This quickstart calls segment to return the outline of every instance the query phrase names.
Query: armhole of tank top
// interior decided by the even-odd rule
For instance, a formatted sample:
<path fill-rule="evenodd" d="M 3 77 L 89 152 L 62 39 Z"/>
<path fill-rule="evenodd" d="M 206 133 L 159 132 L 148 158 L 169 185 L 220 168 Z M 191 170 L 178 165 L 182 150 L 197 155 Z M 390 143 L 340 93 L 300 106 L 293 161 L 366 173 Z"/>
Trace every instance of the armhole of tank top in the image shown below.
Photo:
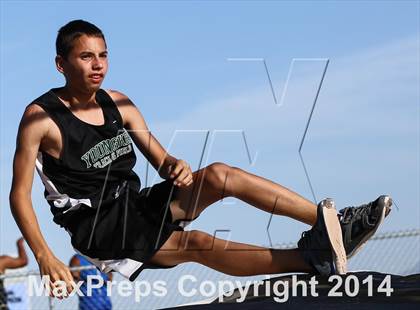
<path fill-rule="evenodd" d="M 99 95 L 103 97 L 106 106 L 105 107 L 108 111 L 110 113 L 116 118 L 117 118 L 117 121 L 121 127 L 122 130 L 124 127 L 122 117 L 117 106 L 117 105 L 109 94 L 103 89 L 99 89 L 98 91 Z"/>
<path fill-rule="evenodd" d="M 42 108 L 45 113 L 47 113 L 50 118 L 57 126 L 59 128 L 62 139 L 62 148 L 60 156 L 58 160 L 62 162 L 66 162 L 64 157 L 66 153 L 67 149 L 67 137 L 66 135 L 62 124 L 60 124 L 60 121 L 48 111 L 48 108 L 44 107 L 44 104 L 40 102 L 34 102 L 30 104 L 35 104 Z M 55 157 L 45 152 L 41 152 L 44 154 L 44 153 L 53 158 L 57 160 Z"/>

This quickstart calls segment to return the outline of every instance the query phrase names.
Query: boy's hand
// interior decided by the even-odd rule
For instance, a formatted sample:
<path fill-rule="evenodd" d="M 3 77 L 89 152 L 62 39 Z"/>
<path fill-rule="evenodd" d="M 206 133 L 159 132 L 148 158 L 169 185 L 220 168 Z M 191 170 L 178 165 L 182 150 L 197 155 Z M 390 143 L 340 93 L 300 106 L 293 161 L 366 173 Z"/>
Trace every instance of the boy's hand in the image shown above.
<path fill-rule="evenodd" d="M 181 187 L 188 186 L 192 184 L 193 182 L 193 178 L 191 169 L 189 165 L 183 160 L 175 160 L 177 161 L 173 164 L 169 165 L 168 170 L 170 178 L 173 180 L 174 185 Z"/>
<path fill-rule="evenodd" d="M 49 287 L 50 296 L 60 298 L 67 297 L 71 293 L 73 289 L 73 285 L 74 281 L 72 276 L 68 267 L 55 257 L 50 254 L 38 258 L 38 263 L 41 276 L 49 276 L 49 283 L 45 284 L 50 286 Z M 65 283 L 65 288 L 63 291 L 58 288 L 64 288 Z"/>

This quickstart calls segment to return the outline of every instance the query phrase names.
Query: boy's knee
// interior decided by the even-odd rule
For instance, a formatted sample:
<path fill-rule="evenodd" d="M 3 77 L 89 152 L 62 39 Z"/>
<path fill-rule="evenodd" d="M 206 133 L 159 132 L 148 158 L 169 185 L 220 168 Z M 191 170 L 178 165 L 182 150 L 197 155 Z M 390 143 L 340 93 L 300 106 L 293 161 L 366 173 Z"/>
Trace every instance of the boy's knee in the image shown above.
<path fill-rule="evenodd" d="M 206 167 L 205 175 L 206 177 L 206 181 L 210 183 L 213 187 L 218 187 L 223 186 L 232 168 L 228 165 L 220 162 L 215 162 Z"/>
<path fill-rule="evenodd" d="M 212 248 L 214 237 L 204 232 L 196 230 L 193 230 L 189 232 L 186 242 L 186 249 L 189 250 L 209 250 Z"/>

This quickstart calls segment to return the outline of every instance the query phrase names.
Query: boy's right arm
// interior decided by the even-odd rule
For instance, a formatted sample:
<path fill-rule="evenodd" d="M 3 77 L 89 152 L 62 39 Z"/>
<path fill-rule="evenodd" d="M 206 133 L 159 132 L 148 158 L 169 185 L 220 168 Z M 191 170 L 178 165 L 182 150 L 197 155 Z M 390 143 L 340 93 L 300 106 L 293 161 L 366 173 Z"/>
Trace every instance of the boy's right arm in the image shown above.
<path fill-rule="evenodd" d="M 41 233 L 39 225 L 32 206 L 31 193 L 36 159 L 41 142 L 48 132 L 48 121 L 47 114 L 38 105 L 29 105 L 25 111 L 20 124 L 16 144 L 16 148 L 13 165 L 13 177 L 10 195 L 10 204 L 12 213 L 21 231 L 32 251 L 38 263 L 41 275 L 48 275 L 51 282 L 59 280 L 65 281 L 69 292 L 72 289 L 71 285 L 72 277 L 68 267 L 56 258 L 51 251 Z M 50 282 L 50 289 L 54 288 Z"/>

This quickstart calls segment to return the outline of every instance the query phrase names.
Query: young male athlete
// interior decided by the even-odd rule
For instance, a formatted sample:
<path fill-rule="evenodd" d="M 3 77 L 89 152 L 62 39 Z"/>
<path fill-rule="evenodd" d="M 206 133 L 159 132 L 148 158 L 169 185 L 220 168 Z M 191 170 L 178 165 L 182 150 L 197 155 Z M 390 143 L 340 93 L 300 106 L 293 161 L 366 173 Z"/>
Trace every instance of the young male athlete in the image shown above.
<path fill-rule="evenodd" d="M 105 272 L 116 271 L 133 280 L 144 268 L 168 268 L 184 262 L 197 262 L 227 274 L 240 276 L 289 272 L 306 272 L 323 274 L 345 273 L 346 262 L 376 230 L 391 208 L 390 196 L 383 196 L 363 206 L 345 208 L 338 217 L 332 199 L 323 200 L 318 206 L 284 187 L 271 181 L 223 163 L 214 163 L 193 173 L 186 162 L 169 155 L 149 131 L 140 111 L 128 97 L 119 92 L 99 88 L 108 70 L 107 47 L 103 33 L 94 25 L 81 20 L 74 20 L 60 28 L 56 42 L 56 68 L 66 78 L 65 86 L 51 89 L 28 105 L 23 115 L 18 133 L 10 198 L 12 211 L 18 224 L 38 262 L 41 274 L 50 276 L 51 281 L 64 280 L 70 286 L 72 277 L 67 267 L 55 257 L 43 238 L 31 204 L 31 190 L 35 165 L 45 186 L 45 196 L 51 207 L 55 222 L 68 230 L 74 248 Z M 184 231 L 185 224 L 199 216 L 203 210 L 224 197 L 235 197 L 266 212 L 287 216 L 312 226 L 299 241 L 297 249 L 285 250 L 266 248 L 231 241 L 225 249 L 226 241 L 200 231 Z M 136 160 L 132 141 L 165 181 L 140 191 L 140 180 L 132 170 Z"/>

